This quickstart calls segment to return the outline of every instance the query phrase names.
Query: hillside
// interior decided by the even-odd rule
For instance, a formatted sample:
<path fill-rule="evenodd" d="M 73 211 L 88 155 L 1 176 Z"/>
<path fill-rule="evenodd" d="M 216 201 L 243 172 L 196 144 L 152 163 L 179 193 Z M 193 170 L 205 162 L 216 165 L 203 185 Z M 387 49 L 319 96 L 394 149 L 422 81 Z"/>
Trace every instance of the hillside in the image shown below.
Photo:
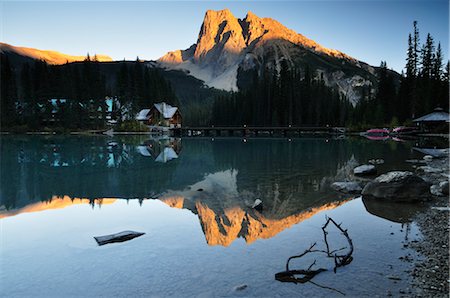
<path fill-rule="evenodd" d="M 270 18 L 261 18 L 249 11 L 244 19 L 237 19 L 228 9 L 218 11 L 207 10 L 198 37 L 197 42 L 185 50 L 177 50 L 166 54 L 158 60 L 159 65 L 167 69 L 180 69 L 199 79 L 203 80 L 208 86 L 229 91 L 234 91 L 246 87 L 246 82 L 253 71 L 260 74 L 266 68 L 280 70 L 282 61 L 286 62 L 290 68 L 309 69 L 315 72 L 316 76 L 322 78 L 328 86 L 337 88 L 343 94 L 354 104 L 360 99 L 362 88 L 373 89 L 376 83 L 376 68 L 369 65 L 337 50 L 327 48 L 304 36 L 284 26 L 277 21 Z"/>

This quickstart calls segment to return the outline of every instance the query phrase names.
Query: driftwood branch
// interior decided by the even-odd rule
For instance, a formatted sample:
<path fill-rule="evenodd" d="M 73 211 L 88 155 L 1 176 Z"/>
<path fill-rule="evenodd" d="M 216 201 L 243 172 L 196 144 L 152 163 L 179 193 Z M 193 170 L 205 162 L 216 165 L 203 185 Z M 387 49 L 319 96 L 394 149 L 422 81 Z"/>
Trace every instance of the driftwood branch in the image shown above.
<path fill-rule="evenodd" d="M 338 224 L 331 218 L 327 217 L 326 223 L 322 227 L 326 249 L 327 250 L 321 250 L 316 248 L 317 242 L 313 243 L 310 247 L 300 254 L 289 257 L 286 263 L 286 270 L 275 274 L 275 279 L 282 282 L 305 283 L 310 282 L 319 287 L 332 290 L 344 295 L 344 293 L 336 289 L 318 284 L 311 281 L 316 275 L 328 270 L 324 268 L 312 269 L 316 264 L 316 260 L 306 269 L 290 270 L 289 265 L 290 261 L 294 259 L 301 258 L 310 253 L 320 253 L 325 254 L 327 258 L 334 258 L 334 266 L 333 271 L 336 273 L 337 268 L 350 264 L 353 259 L 352 255 L 353 251 L 353 243 L 348 234 L 347 230 L 342 228 L 342 224 Z M 330 224 L 334 225 L 345 237 L 348 243 L 348 247 L 344 247 L 331 251 L 328 241 L 328 233 L 327 229 Z M 346 249 L 347 253 L 341 253 Z"/>

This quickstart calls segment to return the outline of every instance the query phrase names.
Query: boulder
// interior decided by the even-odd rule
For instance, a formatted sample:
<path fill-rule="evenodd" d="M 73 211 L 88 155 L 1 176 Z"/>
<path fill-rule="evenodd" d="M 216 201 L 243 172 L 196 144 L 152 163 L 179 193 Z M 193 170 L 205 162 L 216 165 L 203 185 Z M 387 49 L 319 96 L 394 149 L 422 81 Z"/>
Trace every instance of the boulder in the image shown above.
<path fill-rule="evenodd" d="M 362 165 L 353 169 L 354 176 L 355 175 L 361 175 L 359 176 L 368 175 L 373 175 L 377 173 L 376 169 L 374 165 Z"/>
<path fill-rule="evenodd" d="M 413 163 L 417 164 L 422 163 L 422 164 L 427 162 L 423 160 L 412 159 L 406 160 L 407 163 Z"/>
<path fill-rule="evenodd" d="M 444 171 L 445 170 L 429 166 L 421 166 L 417 168 L 417 171 L 421 173 L 430 174 L 440 173 Z"/>
<path fill-rule="evenodd" d="M 433 156 L 431 155 L 425 155 L 424 157 L 423 155 L 423 160 L 428 161 L 429 161 L 433 160 Z"/>
<path fill-rule="evenodd" d="M 363 196 L 389 200 L 399 202 L 411 202 L 424 201 L 430 199 L 430 184 L 428 183 L 420 177 L 408 171 L 393 171 L 382 175 L 367 184 L 362 191 Z"/>
<path fill-rule="evenodd" d="M 331 187 L 335 190 L 344 193 L 354 194 L 358 194 L 361 193 L 362 189 L 358 182 L 335 182 L 331 184 Z"/>
<path fill-rule="evenodd" d="M 382 159 L 372 159 L 368 161 L 370 162 L 368 163 L 375 165 L 384 164 L 385 161 Z"/>
<path fill-rule="evenodd" d="M 435 196 L 444 196 L 444 195 L 440 190 L 439 185 L 431 185 L 430 188 L 430 193 Z"/>
<path fill-rule="evenodd" d="M 447 180 L 445 181 L 443 181 L 439 183 L 439 189 L 442 194 L 448 196 L 449 194 L 449 181 Z"/>

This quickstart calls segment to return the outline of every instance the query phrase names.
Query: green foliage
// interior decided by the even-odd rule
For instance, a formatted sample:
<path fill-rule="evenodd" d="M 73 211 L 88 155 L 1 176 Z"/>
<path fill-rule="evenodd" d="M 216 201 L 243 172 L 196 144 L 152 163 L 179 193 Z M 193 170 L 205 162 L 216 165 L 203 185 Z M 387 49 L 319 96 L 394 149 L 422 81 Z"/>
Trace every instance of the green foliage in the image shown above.
<path fill-rule="evenodd" d="M 121 122 L 115 129 L 116 131 L 129 132 L 148 132 L 148 127 L 140 122 L 135 120 L 128 120 Z"/>
<path fill-rule="evenodd" d="M 106 123 L 107 115 L 106 97 L 114 95 L 125 105 L 129 108 L 129 114 L 133 115 L 143 108 L 150 108 L 154 102 L 166 101 L 171 104 L 177 105 L 178 101 L 168 81 L 160 75 L 159 70 L 147 68 L 139 61 L 129 63 L 124 61 L 117 73 L 105 73 L 102 63 L 98 62 L 95 56 L 92 60 L 88 55 L 85 61 L 60 65 L 49 65 L 42 61 L 37 60 L 31 64 L 25 63 L 15 72 L 8 59 L 8 55 L 1 53 L 1 60 L 1 124 L 4 129 L 26 124 L 30 131 L 43 130 L 45 126 L 54 131 L 62 127 L 69 130 L 103 129 Z M 114 114 L 120 121 L 120 112 L 116 110 Z M 52 104 L 52 99 L 57 99 L 56 104 Z M 106 64 L 109 71 L 111 65 Z M 17 79 L 20 84 L 15 84 Z"/>
<path fill-rule="evenodd" d="M 394 118 L 393 116 L 390 123 L 390 127 L 393 128 L 397 127 L 399 126 L 399 122 L 398 118 L 394 116 Z"/>

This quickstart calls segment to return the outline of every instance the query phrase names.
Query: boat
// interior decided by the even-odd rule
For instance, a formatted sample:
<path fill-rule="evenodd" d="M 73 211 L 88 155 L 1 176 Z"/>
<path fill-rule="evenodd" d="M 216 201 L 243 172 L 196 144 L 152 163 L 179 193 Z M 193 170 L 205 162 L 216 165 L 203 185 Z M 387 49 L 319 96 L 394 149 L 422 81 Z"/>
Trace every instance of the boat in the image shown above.
<path fill-rule="evenodd" d="M 370 140 L 375 141 L 385 141 L 391 138 L 387 135 L 368 135 L 366 134 L 363 136 Z"/>
<path fill-rule="evenodd" d="M 391 134 L 398 135 L 408 135 L 417 134 L 419 131 L 420 130 L 416 127 L 412 127 L 400 126 L 395 128 L 394 128 L 391 133 Z"/>
<path fill-rule="evenodd" d="M 384 128 L 382 129 L 376 128 L 374 129 L 370 129 L 365 132 L 364 135 L 371 136 L 387 136 L 391 133 L 390 132 L 388 129 Z"/>

